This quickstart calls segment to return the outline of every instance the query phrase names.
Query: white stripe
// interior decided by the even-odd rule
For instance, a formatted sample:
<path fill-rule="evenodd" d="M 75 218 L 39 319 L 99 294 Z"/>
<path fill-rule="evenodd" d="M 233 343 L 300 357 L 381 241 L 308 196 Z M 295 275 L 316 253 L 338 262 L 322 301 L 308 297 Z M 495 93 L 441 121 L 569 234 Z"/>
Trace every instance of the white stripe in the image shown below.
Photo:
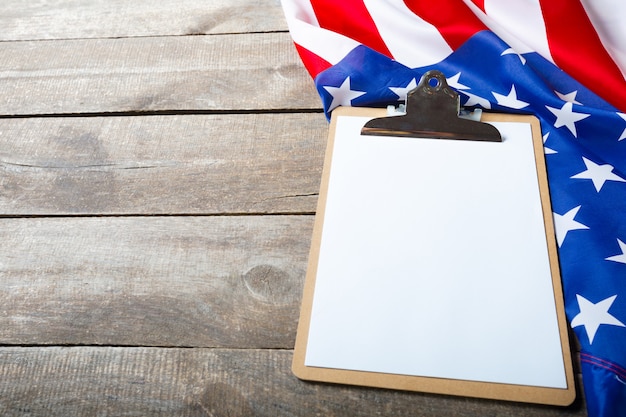
<path fill-rule="evenodd" d="M 582 0 L 582 4 L 586 11 L 603 44 L 619 68 L 626 79 L 626 2 L 623 0 Z"/>
<path fill-rule="evenodd" d="M 547 46 L 547 39 L 544 21 L 541 14 L 541 10 L 536 8 L 539 6 L 538 0 L 526 0 L 529 4 L 533 4 L 537 7 L 531 7 L 532 10 L 525 10 L 523 15 L 516 15 L 518 10 L 528 6 L 521 6 L 513 3 L 520 0 L 510 0 L 506 2 L 498 3 L 498 0 L 485 0 L 485 8 L 489 14 L 488 16 L 470 0 L 463 0 L 465 3 L 474 13 L 490 30 L 496 34 L 519 54 L 534 52 L 538 52 L 551 62 L 554 62 Z M 502 10 L 507 6 L 513 4 L 515 12 L 507 13 Z M 510 20 L 517 20 L 514 24 L 510 24 Z M 533 15 L 529 18 L 525 17 L 524 15 Z M 534 32 L 531 36 L 527 36 L 530 32 Z M 524 19 L 529 19 L 527 23 Z"/>
<path fill-rule="evenodd" d="M 319 26 L 319 23 L 314 12 L 314 10 L 309 0 L 281 0 L 282 7 L 288 21 L 293 19 L 302 21 L 315 26 Z"/>
<path fill-rule="evenodd" d="M 334 32 L 319 27 L 319 24 L 309 0 L 281 0 L 285 14 L 290 33 L 294 42 L 322 58 L 333 65 L 338 63 L 351 51 L 361 44 L 352 39 Z"/>
<path fill-rule="evenodd" d="M 487 15 L 495 21 L 515 39 L 521 41 L 523 45 L 527 45 L 532 50 L 553 62 L 548 44 L 546 28 L 539 2 L 539 0 L 509 0 L 505 2 L 500 0 L 485 0 L 485 11 Z M 518 53 L 531 52 L 529 51 L 518 51 Z M 516 48 L 512 43 L 511 47 Z"/>
<path fill-rule="evenodd" d="M 313 26 L 301 21 L 295 21 L 289 25 L 291 34 L 294 42 L 312 52 L 333 65 L 339 62 L 350 52 L 356 47 L 361 44 L 352 39 L 328 30 Z"/>
<path fill-rule="evenodd" d="M 434 64 L 446 58 L 453 51 L 435 27 L 417 16 L 408 8 L 402 0 L 390 0 L 382 2 L 378 0 L 363 0 L 380 34 L 390 52 L 395 60 L 411 68 L 415 68 Z"/>

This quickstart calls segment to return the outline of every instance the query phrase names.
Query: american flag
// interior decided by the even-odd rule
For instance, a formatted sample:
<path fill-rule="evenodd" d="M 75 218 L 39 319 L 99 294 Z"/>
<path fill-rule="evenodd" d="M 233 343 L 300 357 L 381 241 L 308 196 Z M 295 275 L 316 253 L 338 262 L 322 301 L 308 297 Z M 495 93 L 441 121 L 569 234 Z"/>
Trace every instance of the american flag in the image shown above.
<path fill-rule="evenodd" d="M 313 78 L 327 115 L 336 106 L 382 106 L 401 103 L 427 70 L 436 69 L 444 73 L 450 86 L 457 90 L 465 107 L 475 107 L 497 112 L 535 114 L 541 122 L 562 276 L 567 317 L 580 343 L 583 381 L 589 416 L 626 416 L 626 112 L 626 2 L 619 0 L 443 0 L 436 1 L 403 0 L 281 0 L 293 40 L 305 66 Z"/>

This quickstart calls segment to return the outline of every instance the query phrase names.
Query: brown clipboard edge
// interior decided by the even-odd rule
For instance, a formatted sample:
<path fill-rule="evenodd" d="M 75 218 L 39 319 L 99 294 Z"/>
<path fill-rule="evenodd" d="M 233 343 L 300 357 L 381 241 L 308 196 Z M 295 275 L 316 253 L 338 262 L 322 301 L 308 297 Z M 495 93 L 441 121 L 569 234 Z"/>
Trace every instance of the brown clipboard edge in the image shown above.
<path fill-rule="evenodd" d="M 543 148 L 543 143 L 539 121 L 536 117 L 528 115 L 518 115 L 483 113 L 481 121 L 488 122 L 513 122 L 530 124 L 534 148 L 537 175 L 543 214 L 557 316 L 567 387 L 563 389 L 543 387 L 413 376 L 315 367 L 305 366 L 305 360 L 317 268 L 334 144 L 337 119 L 341 116 L 381 117 L 387 116 L 387 109 L 339 107 L 332 112 L 319 196 L 308 263 L 292 365 L 292 371 L 299 379 L 313 381 L 430 393 L 561 406 L 568 406 L 576 399 L 576 391 L 567 324 L 563 299 L 557 248 Z"/>

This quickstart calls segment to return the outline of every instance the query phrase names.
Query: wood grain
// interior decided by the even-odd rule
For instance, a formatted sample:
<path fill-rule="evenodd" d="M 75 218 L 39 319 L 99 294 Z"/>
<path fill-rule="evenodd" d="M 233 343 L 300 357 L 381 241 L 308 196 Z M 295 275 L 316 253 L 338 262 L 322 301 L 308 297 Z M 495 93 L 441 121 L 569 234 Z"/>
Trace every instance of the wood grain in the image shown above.
<path fill-rule="evenodd" d="M 182 0 L 178 1 L 4 0 L 0 5 L 0 287 L 0 416 L 157 416 L 373 416 L 586 416 L 582 401 L 567 409 L 301 382 L 289 370 L 314 217 L 317 194 L 328 125 L 320 112 L 320 99 L 293 46 L 278 0 Z"/>
<path fill-rule="evenodd" d="M 309 383 L 297 380 L 290 372 L 291 351 L 279 350 L 179 349 L 83 347 L 21 348 L 1 347 L 0 352 L 0 413 L 4 416 L 47 416 L 92 415 L 140 416 L 148 415 L 207 416 L 372 416 L 376 415 L 437 417 L 444 416 L 517 416 L 534 417 L 585 416 L 584 405 L 580 403 L 568 408 L 558 408 L 472 399 Z"/>
<path fill-rule="evenodd" d="M 313 221 L 313 216 L 209 216 L 205 217 L 171 217 L 0 219 L 0 344 L 51 345 L 82 345 L 183 346 L 253 348 L 293 348 Z"/>
<path fill-rule="evenodd" d="M 243 111 L 247 110 L 314 109 L 320 108 L 320 102 L 310 77 L 304 68 L 288 33 L 259 33 L 230 35 L 76 40 L 24 42 L 0 42 L 0 89 L 3 95 L 0 105 L 0 115 L 20 115 L 181 110 Z"/>
<path fill-rule="evenodd" d="M 52 118 L 0 119 L 0 215 L 121 214 L 181 214 L 252 213 L 310 213 L 315 211 L 328 127 L 323 114 L 244 114 L 240 115 L 204 115 L 129 117 Z"/>
<path fill-rule="evenodd" d="M 106 2 L 91 0 L 24 1 L 20 0 L 3 0 L 0 4 L 0 41 L 21 40 L 134 37 L 145 36 L 186 35 L 233 33 L 272 31 L 286 31 L 286 25 L 280 2 L 276 0 L 214 0 L 210 1 L 196 0 L 159 1 L 135 0 L 131 2 L 124 0 L 110 0 Z"/>

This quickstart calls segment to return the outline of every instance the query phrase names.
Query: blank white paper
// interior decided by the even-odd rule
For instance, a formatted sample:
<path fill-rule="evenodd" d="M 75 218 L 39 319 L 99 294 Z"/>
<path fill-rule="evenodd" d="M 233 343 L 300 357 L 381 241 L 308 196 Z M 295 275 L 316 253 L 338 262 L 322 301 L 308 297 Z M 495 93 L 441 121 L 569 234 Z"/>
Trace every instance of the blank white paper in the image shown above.
<path fill-rule="evenodd" d="M 369 118 L 341 116 L 337 124 L 305 361 L 306 366 L 560 388 L 567 388 L 530 127 L 524 123 L 494 123 L 504 137 L 503 143 L 365 136 L 360 136 L 360 129 Z"/>

